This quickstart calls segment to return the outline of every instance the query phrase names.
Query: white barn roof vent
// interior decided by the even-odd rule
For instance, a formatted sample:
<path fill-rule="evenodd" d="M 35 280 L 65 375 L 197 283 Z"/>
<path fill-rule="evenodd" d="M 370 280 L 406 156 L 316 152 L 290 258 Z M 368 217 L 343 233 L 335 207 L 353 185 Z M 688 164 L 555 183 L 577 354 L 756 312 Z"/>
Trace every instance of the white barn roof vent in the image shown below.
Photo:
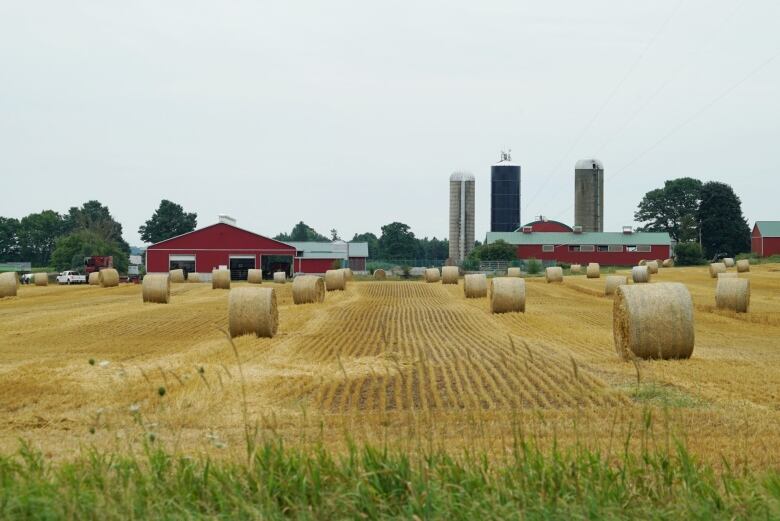
<path fill-rule="evenodd" d="M 218 218 L 218 222 L 221 223 L 228 224 L 234 226 L 236 226 L 236 219 L 226 214 L 219 214 Z"/>
<path fill-rule="evenodd" d="M 633 232 L 633 230 L 631 226 L 623 226 L 622 229 L 623 233 L 626 234 L 632 234 Z"/>

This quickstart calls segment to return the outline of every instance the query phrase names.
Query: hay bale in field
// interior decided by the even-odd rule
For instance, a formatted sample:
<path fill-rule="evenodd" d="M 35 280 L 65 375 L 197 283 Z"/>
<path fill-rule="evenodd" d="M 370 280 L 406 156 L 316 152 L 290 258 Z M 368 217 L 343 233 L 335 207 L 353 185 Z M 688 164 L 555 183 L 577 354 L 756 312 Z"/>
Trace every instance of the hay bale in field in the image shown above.
<path fill-rule="evenodd" d="M 284 272 L 274 272 L 273 276 L 273 280 L 275 283 L 279 283 L 283 284 L 286 283 L 287 277 L 286 273 Z"/>
<path fill-rule="evenodd" d="M 751 271 L 750 270 L 750 263 L 748 259 L 741 259 L 736 262 L 736 264 L 737 272 L 742 273 Z"/>
<path fill-rule="evenodd" d="M 230 271 L 226 269 L 212 269 L 212 289 L 230 289 L 231 285 Z"/>
<path fill-rule="evenodd" d="M 442 284 L 453 284 L 457 285 L 459 278 L 459 268 L 456 266 L 444 266 L 442 269 Z"/>
<path fill-rule="evenodd" d="M 183 269 L 175 269 L 169 271 L 170 283 L 182 283 L 186 282 L 185 274 Z"/>
<path fill-rule="evenodd" d="M 510 277 L 521 277 L 522 275 L 522 271 L 520 267 L 511 267 L 507 268 L 507 276 Z"/>
<path fill-rule="evenodd" d="M 194 272 L 191 272 L 187 274 L 187 281 L 191 283 L 199 283 L 200 281 L 200 277 L 198 273 Z"/>
<path fill-rule="evenodd" d="M 348 282 L 353 280 L 353 273 L 351 269 L 352 268 L 343 268 L 340 270 L 344 272 L 345 280 Z"/>
<path fill-rule="evenodd" d="M 586 274 L 587 278 L 600 278 L 600 265 L 597 263 L 589 263 L 586 270 Z"/>
<path fill-rule="evenodd" d="M 662 267 L 667 268 L 673 267 L 674 266 L 674 262 L 673 259 L 669 258 L 662 261 Z"/>
<path fill-rule="evenodd" d="M 616 350 L 619 356 L 625 360 L 629 360 L 635 357 L 646 359 L 681 359 L 690 357 L 694 347 L 694 324 L 693 303 L 690 293 L 683 283 L 659 283 L 651 285 L 625 285 L 617 287 L 613 308 L 613 333 Z"/>
<path fill-rule="evenodd" d="M 724 263 L 727 268 L 732 268 L 735 266 L 735 262 L 734 258 L 723 258 L 722 261 Z"/>
<path fill-rule="evenodd" d="M 657 261 L 647 261 L 645 265 L 650 275 L 657 274 L 659 270 L 659 266 Z"/>
<path fill-rule="evenodd" d="M 0 298 L 8 297 L 12 297 L 17 295 L 18 283 L 18 276 L 16 272 L 7 272 L 5 273 L 0 273 Z"/>
<path fill-rule="evenodd" d="M 377 269 L 373 271 L 373 276 L 375 280 L 385 280 L 386 278 L 386 273 L 384 269 Z"/>
<path fill-rule="evenodd" d="M 247 282 L 251 284 L 262 284 L 262 269 L 249 269 L 247 273 Z"/>
<path fill-rule="evenodd" d="M 726 264 L 721 262 L 719 263 L 711 263 L 709 266 L 709 273 L 712 278 L 717 278 L 718 273 L 723 273 L 727 271 Z"/>
<path fill-rule="evenodd" d="M 748 279 L 730 278 L 722 276 L 725 274 L 720 274 L 716 286 L 716 307 L 719 309 L 727 309 L 732 311 L 745 313 L 748 311 L 750 300 L 750 287 Z"/>
<path fill-rule="evenodd" d="M 35 286 L 47 286 L 48 284 L 48 274 L 46 273 L 35 273 L 33 277 L 33 279 Z"/>
<path fill-rule="evenodd" d="M 104 268 L 99 271 L 99 278 L 101 287 L 114 287 L 118 286 L 119 282 L 119 275 L 117 270 L 112 268 Z"/>
<path fill-rule="evenodd" d="M 425 270 L 424 277 L 426 282 L 431 283 L 435 282 L 439 282 L 440 278 L 440 272 L 438 268 L 429 268 Z"/>
<path fill-rule="evenodd" d="M 170 299 L 170 285 L 171 283 L 169 274 L 148 274 L 143 277 L 142 286 L 142 298 L 143 302 L 158 303 L 168 303 Z"/>
<path fill-rule="evenodd" d="M 488 289 L 487 279 L 486 274 L 466 274 L 464 278 L 464 293 L 466 298 L 483 298 L 487 297 Z"/>
<path fill-rule="evenodd" d="M 96 272 L 91 272 L 88 277 L 88 284 L 91 285 L 100 285 L 100 277 L 99 272 L 95 271 Z"/>
<path fill-rule="evenodd" d="M 605 295 L 613 295 L 616 291 L 619 286 L 628 284 L 628 277 L 621 275 L 607 275 L 606 279 L 605 290 Z"/>
<path fill-rule="evenodd" d="M 327 291 L 341 290 L 341 291 L 345 290 L 346 286 L 346 279 L 345 275 L 343 271 L 339 269 L 335 270 L 327 270 L 325 274 L 325 286 Z"/>
<path fill-rule="evenodd" d="M 647 265 L 643 266 L 636 266 L 632 268 L 632 279 L 634 283 L 650 283 L 650 273 Z"/>
<path fill-rule="evenodd" d="M 525 280 L 520 278 L 502 277 L 491 279 L 490 292 L 491 313 L 520 312 L 525 312 Z"/>
<path fill-rule="evenodd" d="M 545 269 L 545 276 L 547 283 L 556 282 L 563 282 L 563 271 L 561 267 L 549 267 Z"/>
<path fill-rule="evenodd" d="M 638 262 L 638 266 L 645 266 L 647 262 L 647 260 L 643 259 Z"/>
<path fill-rule="evenodd" d="M 292 288 L 293 300 L 294 304 L 319 303 L 323 302 L 325 297 L 325 283 L 322 277 L 309 275 L 299 275 L 293 279 Z"/>
<path fill-rule="evenodd" d="M 725 278 L 738 278 L 738 273 L 734 272 L 730 272 L 732 273 L 718 273 L 717 276 L 718 279 Z"/>
<path fill-rule="evenodd" d="M 577 274 L 581 273 L 582 269 L 581 265 L 579 264 L 572 264 L 570 267 L 570 272 L 573 274 Z"/>
<path fill-rule="evenodd" d="M 275 290 L 271 288 L 249 287 L 241 287 L 230 290 L 228 305 L 229 331 L 231 337 L 235 337 L 248 334 L 254 334 L 258 337 L 272 337 L 276 334 L 278 323 L 278 314 Z"/>

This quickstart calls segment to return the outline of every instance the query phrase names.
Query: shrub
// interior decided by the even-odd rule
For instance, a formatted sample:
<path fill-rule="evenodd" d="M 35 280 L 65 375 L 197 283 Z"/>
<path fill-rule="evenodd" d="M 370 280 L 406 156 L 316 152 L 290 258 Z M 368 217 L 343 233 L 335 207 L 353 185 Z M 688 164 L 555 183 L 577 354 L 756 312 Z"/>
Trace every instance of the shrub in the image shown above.
<path fill-rule="evenodd" d="M 462 264 L 462 268 L 466 271 L 475 271 L 479 270 L 480 266 L 479 260 L 472 258 L 466 258 Z"/>
<path fill-rule="evenodd" d="M 533 275 L 541 273 L 542 269 L 542 263 L 538 260 L 533 258 L 526 261 L 526 269 L 527 273 Z"/>
<path fill-rule="evenodd" d="M 407 279 L 411 278 L 410 277 L 410 272 L 411 268 L 407 265 L 403 265 L 402 267 L 401 265 L 402 274 L 402 278 Z"/>
<path fill-rule="evenodd" d="M 674 250 L 676 259 L 674 260 L 678 266 L 682 266 L 701 265 L 706 263 L 701 245 L 697 243 L 691 242 L 689 243 L 680 243 L 675 246 Z"/>
<path fill-rule="evenodd" d="M 382 269 L 388 272 L 392 270 L 394 266 L 392 263 L 386 262 L 377 261 L 373 261 L 366 264 L 366 269 L 369 273 L 373 273 L 377 269 Z"/>

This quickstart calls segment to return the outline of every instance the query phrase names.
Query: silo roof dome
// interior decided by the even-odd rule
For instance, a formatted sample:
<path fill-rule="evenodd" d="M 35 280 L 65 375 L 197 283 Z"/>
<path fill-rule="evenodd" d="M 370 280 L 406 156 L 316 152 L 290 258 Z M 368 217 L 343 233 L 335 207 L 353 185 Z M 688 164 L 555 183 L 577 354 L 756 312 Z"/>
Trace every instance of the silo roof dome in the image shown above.
<path fill-rule="evenodd" d="M 455 181 L 459 182 L 464 181 L 475 181 L 474 175 L 468 172 L 453 172 L 450 177 L 450 181 Z"/>
<path fill-rule="evenodd" d="M 600 160 L 593 158 L 589 159 L 582 159 L 576 162 L 575 166 L 575 170 L 579 170 L 584 169 L 589 170 L 594 169 L 595 164 L 595 169 L 602 170 L 604 169 L 603 164 Z"/>

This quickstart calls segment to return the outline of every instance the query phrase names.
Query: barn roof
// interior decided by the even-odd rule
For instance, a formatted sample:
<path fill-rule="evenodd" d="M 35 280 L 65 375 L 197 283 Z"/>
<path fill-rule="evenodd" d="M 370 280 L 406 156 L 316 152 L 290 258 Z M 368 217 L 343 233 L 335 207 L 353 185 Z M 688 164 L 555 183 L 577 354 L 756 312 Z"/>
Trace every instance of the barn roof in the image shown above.
<path fill-rule="evenodd" d="M 272 244 L 279 249 L 292 250 L 294 246 L 250 231 L 228 223 L 220 222 L 176 236 L 172 237 L 149 246 L 146 250 L 164 249 L 168 249 L 173 245 L 180 243 L 183 239 L 205 234 L 204 232 L 220 228 L 232 229 L 238 231 L 245 237 L 250 237 L 255 240 L 260 240 L 266 243 Z M 192 250 L 192 245 L 188 247 Z"/>
<path fill-rule="evenodd" d="M 759 230 L 760 234 L 764 237 L 780 237 L 780 221 L 756 221 L 755 225 Z"/>
<path fill-rule="evenodd" d="M 597 245 L 601 244 L 642 245 L 667 245 L 671 243 L 671 238 L 667 232 L 636 232 L 632 233 L 612 232 L 585 232 L 581 233 L 565 232 L 535 232 L 531 233 L 509 232 L 488 232 L 486 240 L 488 244 L 501 240 L 513 245 L 566 244 L 576 245 L 587 244 Z"/>

